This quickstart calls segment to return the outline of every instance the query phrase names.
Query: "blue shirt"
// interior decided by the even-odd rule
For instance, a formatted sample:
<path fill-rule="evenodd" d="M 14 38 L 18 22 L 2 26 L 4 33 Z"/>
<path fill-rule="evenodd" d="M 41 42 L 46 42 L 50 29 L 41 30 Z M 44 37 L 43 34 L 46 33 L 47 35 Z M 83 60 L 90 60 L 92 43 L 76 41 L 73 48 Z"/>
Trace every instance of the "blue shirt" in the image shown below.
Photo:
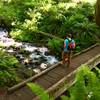
<path fill-rule="evenodd" d="M 64 41 L 65 49 L 64 47 L 64 52 L 69 52 L 68 48 L 69 40 L 66 38 Z M 71 42 L 75 43 L 75 42 L 72 38 Z"/>

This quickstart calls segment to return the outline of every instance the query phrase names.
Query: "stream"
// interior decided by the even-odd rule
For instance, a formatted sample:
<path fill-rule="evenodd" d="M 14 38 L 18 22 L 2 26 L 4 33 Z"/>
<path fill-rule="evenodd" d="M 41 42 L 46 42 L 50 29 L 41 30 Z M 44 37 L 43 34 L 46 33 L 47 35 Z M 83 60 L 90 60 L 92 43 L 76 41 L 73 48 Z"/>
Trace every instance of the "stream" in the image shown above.
<path fill-rule="evenodd" d="M 6 29 L 0 28 L 0 49 L 1 49 L 6 52 L 10 54 L 15 56 L 21 64 L 22 64 L 28 69 L 32 69 L 35 73 L 39 73 L 41 70 L 41 69 L 43 70 L 58 62 L 57 58 L 55 56 L 51 55 L 50 56 L 50 51 L 48 50 L 49 49 L 43 46 L 42 47 L 34 46 L 33 44 L 24 42 L 20 42 L 13 40 L 15 39 L 9 38 L 8 31 L 7 33 Z"/>

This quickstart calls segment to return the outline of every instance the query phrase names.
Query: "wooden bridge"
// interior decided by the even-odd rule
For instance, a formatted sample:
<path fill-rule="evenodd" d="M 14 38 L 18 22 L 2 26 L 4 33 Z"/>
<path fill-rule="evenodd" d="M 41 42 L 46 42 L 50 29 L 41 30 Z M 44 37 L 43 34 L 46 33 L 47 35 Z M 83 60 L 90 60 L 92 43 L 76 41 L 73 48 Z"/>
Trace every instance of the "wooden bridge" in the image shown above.
<path fill-rule="evenodd" d="M 57 64 L 56 64 L 52 66 L 48 69 L 47 69 L 44 71 L 30 78 L 25 81 L 14 86 L 8 89 L 7 93 L 6 94 L 1 96 L 0 94 L 0 100 L 36 100 L 39 98 L 34 94 L 32 92 L 26 85 L 27 82 L 31 82 L 36 83 L 43 87 L 49 94 L 54 96 L 55 98 L 59 96 L 61 94 L 69 87 L 74 83 L 75 73 L 77 68 L 82 64 L 87 64 L 92 68 L 98 64 L 100 63 L 100 45 L 98 45 L 96 44 L 89 48 L 79 53 L 74 55 L 71 60 L 71 65 L 68 69 L 66 66 L 62 66 L 59 61 Z"/>

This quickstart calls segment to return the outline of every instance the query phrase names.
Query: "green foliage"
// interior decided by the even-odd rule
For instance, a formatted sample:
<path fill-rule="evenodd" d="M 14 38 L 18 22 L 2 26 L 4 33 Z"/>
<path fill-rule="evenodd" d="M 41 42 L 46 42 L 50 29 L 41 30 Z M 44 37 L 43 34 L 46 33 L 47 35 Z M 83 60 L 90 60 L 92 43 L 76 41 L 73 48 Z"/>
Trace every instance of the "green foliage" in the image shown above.
<path fill-rule="evenodd" d="M 19 81 L 18 77 L 16 73 L 16 68 L 17 68 L 19 64 L 17 59 L 15 57 L 11 56 L 10 55 L 5 53 L 1 51 L 0 52 L 0 87 L 3 86 L 11 86 L 15 84 Z"/>
<path fill-rule="evenodd" d="M 81 50 L 80 46 L 76 46 L 76 48 L 75 48 L 77 52 L 80 52 Z"/>
<path fill-rule="evenodd" d="M 81 97 L 81 100 L 99 100 L 100 98 L 99 94 L 100 92 L 100 87 L 99 83 L 100 81 L 98 77 L 96 77 L 96 74 L 91 71 L 90 70 L 87 66 L 81 66 L 78 70 L 76 75 L 76 79 L 74 80 L 76 80 L 75 84 L 70 90 L 70 95 L 71 95 L 69 99 L 67 100 L 79 100 Z"/>
<path fill-rule="evenodd" d="M 70 99 L 66 96 L 61 96 L 61 100 L 68 100 Z"/>
<path fill-rule="evenodd" d="M 5 24 L 9 24 L 6 26 L 12 26 L 10 35 L 14 38 L 15 38 L 22 41 L 35 42 L 37 43 L 38 39 L 39 36 L 36 35 L 37 31 L 47 32 L 47 33 L 55 35 L 59 37 L 64 38 L 66 35 L 66 33 L 72 33 L 78 46 L 78 48 L 76 48 L 77 52 L 84 48 L 86 48 L 93 44 L 97 42 L 100 42 L 100 30 L 98 26 L 95 23 L 94 15 L 95 11 L 94 4 L 95 6 L 95 0 L 93 2 L 88 0 L 80 0 L 82 1 L 80 3 L 76 3 L 78 2 L 74 0 L 21 0 L 9 0 L 7 1 L 4 0 L 0 1 L 0 24 L 2 23 L 2 19 L 5 23 Z M 61 43 L 59 43 L 52 39 L 53 43 L 50 39 L 48 43 L 49 44 L 52 51 L 54 51 L 56 47 L 57 47 L 56 52 L 60 53 L 59 52 L 61 47 L 59 49 L 58 46 L 59 47 Z M 42 39 L 42 41 L 45 41 L 45 35 Z M 57 42 L 57 46 L 56 46 L 53 45 Z"/>
<path fill-rule="evenodd" d="M 55 99 L 51 98 L 50 97 L 45 91 L 45 90 L 36 84 L 31 83 L 27 83 L 27 85 L 32 91 L 34 93 L 37 95 L 38 95 L 40 100 L 53 100 Z"/>
<path fill-rule="evenodd" d="M 49 39 L 48 42 L 48 48 L 50 48 L 55 54 L 59 56 L 59 55 L 62 50 L 63 45 L 62 41 L 61 41 L 54 39 Z"/>
<path fill-rule="evenodd" d="M 24 21 L 25 18 L 28 18 L 26 11 L 28 10 L 30 3 L 32 6 L 32 0 L 27 0 L 29 1 L 25 0 L 21 0 L 23 1 L 17 0 L 16 1 L 14 0 L 7 1 L 3 0 L 5 1 L 0 1 L 1 9 L 0 8 L 1 11 L 0 15 L 4 17 L 7 17 L 11 20 L 15 20 Z"/>
<path fill-rule="evenodd" d="M 100 69 L 99 71 L 100 66 L 98 69 L 97 67 L 95 68 L 97 72 L 97 76 L 99 79 L 100 81 Z"/>
<path fill-rule="evenodd" d="M 34 36 L 32 36 L 33 34 L 28 32 L 27 30 L 25 31 L 18 29 L 14 30 L 13 29 L 10 33 L 11 36 L 13 36 L 11 37 L 22 41 L 26 41 L 30 42 L 34 40 Z"/>
<path fill-rule="evenodd" d="M 13 70 L 8 71 L 4 70 L 5 71 L 0 71 L 0 87 L 7 87 L 5 86 L 10 87 L 19 82 L 19 79 L 15 73 L 15 71 Z"/>
<path fill-rule="evenodd" d="M 1 0 L 0 3 L 0 22 L 1 26 L 2 26 L 8 29 L 9 28 L 10 30 L 13 25 L 14 27 L 18 25 L 15 23 L 20 22 L 24 22 L 25 19 L 30 18 L 27 13 L 28 10 L 29 12 L 29 8 L 33 7 L 33 3 L 32 0 L 27 0 L 29 1 L 25 0 L 21 0 L 23 1 L 17 0 Z"/>
<path fill-rule="evenodd" d="M 18 61 L 15 57 L 8 55 L 10 54 L 3 53 L 5 52 L 0 51 L 0 70 L 3 70 L 8 69 L 14 67 L 16 67 L 17 63 L 18 65 Z"/>

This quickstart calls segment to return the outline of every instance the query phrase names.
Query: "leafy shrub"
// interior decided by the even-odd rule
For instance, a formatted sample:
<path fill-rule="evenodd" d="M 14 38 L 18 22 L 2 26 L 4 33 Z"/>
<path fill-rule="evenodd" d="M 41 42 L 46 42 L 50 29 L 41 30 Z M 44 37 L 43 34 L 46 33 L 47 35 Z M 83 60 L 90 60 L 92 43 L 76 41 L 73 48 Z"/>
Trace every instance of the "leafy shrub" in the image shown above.
<path fill-rule="evenodd" d="M 31 83 L 27 83 L 27 86 L 31 89 L 34 94 L 35 92 L 38 97 L 39 95 L 39 99 L 42 100 L 55 100 L 49 96 L 44 90 L 44 89 L 39 86 L 36 84 Z"/>
<path fill-rule="evenodd" d="M 16 69 L 19 65 L 18 61 L 15 57 L 11 56 L 10 55 L 5 53 L 1 51 L 0 52 L 0 87 L 3 86 L 11 86 L 18 82 L 19 80 L 19 79 L 16 73 Z"/>
<path fill-rule="evenodd" d="M 61 54 L 61 50 L 62 52 L 63 45 L 62 41 L 61 41 L 54 39 L 49 39 L 48 42 L 48 48 L 49 48 L 58 56 L 62 55 Z"/>
<path fill-rule="evenodd" d="M 11 37 L 16 39 L 19 40 L 26 42 L 28 41 L 29 42 L 33 42 L 31 41 L 35 40 L 37 39 L 33 36 L 35 35 L 30 32 L 30 34 L 27 30 L 25 31 L 18 29 L 14 30 L 13 29 L 10 33 L 10 35 Z"/>
<path fill-rule="evenodd" d="M 99 93 L 100 93 L 99 89 L 100 91 L 100 87 L 99 83 L 100 81 L 94 72 L 90 71 L 90 69 L 86 66 L 81 66 L 78 70 L 76 76 L 76 80 L 75 78 L 76 82 L 75 85 L 70 89 L 71 97 L 67 100 L 77 100 L 81 98 L 82 100 L 86 99 L 89 100 L 99 100 L 100 98 Z"/>

